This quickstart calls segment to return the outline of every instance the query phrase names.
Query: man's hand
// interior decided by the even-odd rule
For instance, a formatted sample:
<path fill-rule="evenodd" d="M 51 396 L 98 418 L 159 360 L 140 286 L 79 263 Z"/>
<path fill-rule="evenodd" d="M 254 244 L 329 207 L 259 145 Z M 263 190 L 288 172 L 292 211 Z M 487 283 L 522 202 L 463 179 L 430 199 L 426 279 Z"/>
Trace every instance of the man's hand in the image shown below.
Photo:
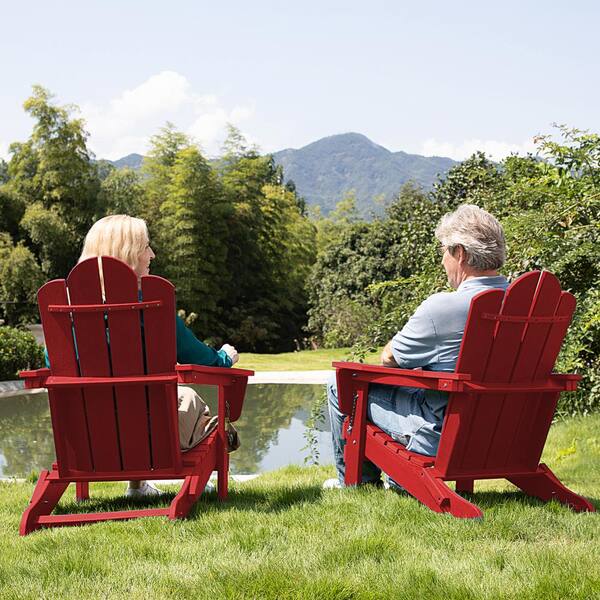
<path fill-rule="evenodd" d="M 221 348 L 229 357 L 231 360 L 233 365 L 237 363 L 239 359 L 239 355 L 236 349 L 236 348 L 229 344 L 224 344 Z"/>
<path fill-rule="evenodd" d="M 399 367 L 393 355 L 392 348 L 392 341 L 390 341 L 384 348 L 381 355 L 381 362 L 382 366 L 391 367 Z"/>

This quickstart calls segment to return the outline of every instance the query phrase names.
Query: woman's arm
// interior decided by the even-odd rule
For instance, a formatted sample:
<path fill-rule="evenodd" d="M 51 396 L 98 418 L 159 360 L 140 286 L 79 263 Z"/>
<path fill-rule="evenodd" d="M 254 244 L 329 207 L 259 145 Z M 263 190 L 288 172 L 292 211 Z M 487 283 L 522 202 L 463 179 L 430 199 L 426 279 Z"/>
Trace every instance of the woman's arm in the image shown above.
<path fill-rule="evenodd" d="M 232 367 L 232 361 L 224 349 L 218 351 L 198 340 L 191 330 L 186 326 L 180 317 L 176 314 L 177 361 L 182 364 L 195 364 L 207 366 Z"/>

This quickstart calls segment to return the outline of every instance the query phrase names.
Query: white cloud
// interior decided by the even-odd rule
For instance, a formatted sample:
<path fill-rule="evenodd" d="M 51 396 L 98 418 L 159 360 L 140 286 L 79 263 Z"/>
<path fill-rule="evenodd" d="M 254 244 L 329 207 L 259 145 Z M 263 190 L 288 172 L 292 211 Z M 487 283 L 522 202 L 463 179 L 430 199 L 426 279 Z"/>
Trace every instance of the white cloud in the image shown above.
<path fill-rule="evenodd" d="M 9 156 L 8 149 L 8 144 L 1 141 L 0 142 L 0 159 L 8 160 Z"/>
<path fill-rule="evenodd" d="M 90 103 L 82 105 L 81 110 L 90 134 L 90 146 L 98 157 L 116 159 L 133 152 L 147 153 L 149 139 L 168 121 L 173 122 L 178 129 L 191 136 L 200 143 L 205 151 L 213 154 L 217 152 L 226 134 L 226 124 L 231 123 L 237 126 L 252 116 L 254 109 L 248 106 L 235 106 L 230 109 L 224 106 L 215 94 L 196 92 L 184 76 L 174 71 L 164 71 L 151 77 L 133 89 L 126 90 L 103 106 Z"/>
<path fill-rule="evenodd" d="M 470 139 L 457 144 L 452 142 L 445 142 L 434 139 L 428 139 L 423 144 L 419 153 L 426 156 L 440 156 L 452 158 L 456 160 L 462 160 L 467 158 L 477 151 L 483 151 L 490 159 L 498 161 L 513 153 L 524 155 L 530 152 L 536 154 L 536 149 L 533 139 L 523 141 L 521 144 L 495 140 Z"/>

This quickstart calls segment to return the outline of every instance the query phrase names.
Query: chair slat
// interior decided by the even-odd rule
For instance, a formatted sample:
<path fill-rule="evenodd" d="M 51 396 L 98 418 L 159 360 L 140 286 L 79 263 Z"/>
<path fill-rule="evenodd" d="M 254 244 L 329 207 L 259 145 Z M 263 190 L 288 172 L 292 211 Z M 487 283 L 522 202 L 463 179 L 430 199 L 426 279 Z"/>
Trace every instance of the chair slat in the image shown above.
<path fill-rule="evenodd" d="M 123 467 L 128 470 L 142 470 L 151 468 L 151 449 L 149 435 L 147 389 L 143 386 L 144 360 L 142 349 L 140 312 L 136 310 L 108 312 L 107 321 L 113 376 L 140 376 L 141 385 L 119 386 L 114 388 L 119 425 L 120 444 Z M 136 274 L 124 263 L 111 257 L 101 257 L 106 299 L 107 303 L 132 303 L 138 301 L 138 284 Z"/>
<path fill-rule="evenodd" d="M 88 433 L 84 400 L 81 390 L 74 389 L 58 398 L 54 393 L 49 392 L 49 403 L 57 458 L 61 474 L 73 470 L 91 470 L 93 466 Z M 53 303 L 66 304 L 68 300 L 66 280 L 54 280 L 43 286 L 38 293 L 40 312 L 52 374 L 64 376 L 79 376 L 79 368 L 74 346 L 72 323 L 70 314 L 50 314 L 47 307 Z"/>
<path fill-rule="evenodd" d="M 176 360 L 175 297 L 173 285 L 166 280 L 155 276 L 142 277 L 142 294 L 144 301 L 162 300 L 162 308 L 144 311 L 144 341 L 148 374 L 170 372 L 174 371 Z M 171 466 L 179 467 L 181 459 L 179 448 L 179 441 L 177 413 L 176 385 L 161 387 L 152 386 L 148 391 L 149 397 L 150 428 L 152 443 L 152 455 L 155 468 L 165 468 Z"/>
<path fill-rule="evenodd" d="M 117 471 L 122 469 L 122 459 L 118 435 L 119 425 L 116 415 L 114 394 L 112 388 L 87 388 L 84 392 L 88 431 L 95 469 L 99 471 Z M 73 313 L 73 321 L 81 376 L 108 376 L 112 375 L 104 313 Z M 67 280 L 69 290 L 70 304 L 82 305 L 103 303 L 102 290 L 98 259 L 92 258 L 79 263 L 71 272 Z"/>
<path fill-rule="evenodd" d="M 461 471 L 484 467 L 491 447 L 492 436 L 503 409 L 504 394 L 478 396 L 474 401 L 476 408 L 469 430 L 464 434 L 468 437 L 462 462 L 460 466 Z M 498 321 L 487 364 L 481 380 L 485 382 L 502 382 L 509 381 L 520 346 L 523 332 L 526 324 L 521 322 Z M 500 315 L 528 316 L 539 277 L 539 272 L 532 272 L 519 280 L 518 284 L 510 286 L 505 295 Z"/>
<path fill-rule="evenodd" d="M 473 380 L 481 380 L 485 371 L 493 341 L 493 336 L 496 326 L 496 322 L 482 318 L 483 313 L 499 313 L 504 297 L 504 292 L 500 290 L 491 290 L 479 294 L 473 298 L 465 327 L 465 331 L 456 369 L 458 373 L 471 373 Z M 444 473 L 449 469 L 456 468 L 461 464 L 467 447 L 468 437 L 465 433 L 471 430 L 473 418 L 479 405 L 479 400 L 477 396 L 464 394 L 451 394 L 446 412 L 442 434 L 436 462 L 437 467 Z"/>
<path fill-rule="evenodd" d="M 558 399 L 558 395 L 553 393 L 530 396 L 524 410 L 524 418 L 527 422 L 537 424 L 532 428 L 524 427 L 515 438 L 511 450 L 511 455 L 514 460 L 528 466 L 539 462 Z M 554 323 L 548 335 L 534 374 L 533 378 L 538 380 L 550 374 L 553 368 L 568 327 L 569 321 Z M 574 296 L 566 292 L 561 292 L 555 314 L 557 316 L 572 317 L 576 304 Z"/>
<path fill-rule="evenodd" d="M 65 280 L 53 280 L 44 285 L 38 292 L 38 302 L 49 361 L 54 375 L 65 376 L 79 376 L 79 368 L 73 342 L 73 332 L 71 316 L 67 314 L 49 313 L 48 306 L 52 304 L 68 303 L 67 289 Z"/>
<path fill-rule="evenodd" d="M 495 468 L 507 465 L 516 468 L 522 466 L 513 453 L 516 446 L 523 444 L 529 446 L 531 440 L 532 424 L 536 423 L 534 429 L 543 428 L 545 423 L 534 420 L 541 394 L 514 393 L 503 396 L 502 411 L 495 428 L 491 433 L 491 443 L 486 462 L 486 468 Z M 525 326 L 522 340 L 509 381 L 513 383 L 526 383 L 534 381 L 537 365 L 546 343 L 552 323 L 530 322 Z M 555 314 L 561 291 L 559 282 L 551 273 L 543 272 L 540 277 L 530 312 L 531 317 L 551 317 Z"/>

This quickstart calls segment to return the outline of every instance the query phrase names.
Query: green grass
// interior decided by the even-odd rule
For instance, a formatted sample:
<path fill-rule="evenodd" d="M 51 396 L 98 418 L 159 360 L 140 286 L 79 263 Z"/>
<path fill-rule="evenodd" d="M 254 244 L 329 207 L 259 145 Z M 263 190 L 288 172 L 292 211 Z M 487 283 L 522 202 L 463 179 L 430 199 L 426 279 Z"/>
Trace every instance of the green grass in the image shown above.
<path fill-rule="evenodd" d="M 333 349 L 305 350 L 304 351 L 275 354 L 240 353 L 240 360 L 235 367 L 262 371 L 293 371 L 330 369 L 332 361 L 339 360 L 346 360 L 350 351 L 349 347 Z M 378 363 L 381 350 L 367 355 L 365 361 L 371 363 Z"/>
<path fill-rule="evenodd" d="M 484 511 L 485 519 L 473 521 L 456 519 L 431 512 L 411 498 L 380 489 L 366 488 L 323 491 L 320 483 L 334 472 L 331 467 L 302 468 L 288 467 L 243 484 L 233 484 L 229 501 L 221 505 L 212 494 L 198 502 L 190 519 L 172 522 L 163 517 L 39 531 L 21 539 L 17 533 L 19 520 L 31 494 L 33 484 L 0 483 L 0 598 L 323 598 L 336 599 L 359 598 L 520 598 L 600 598 L 600 514 L 575 514 L 562 505 L 526 498 L 505 482 L 476 483 L 475 501 Z M 552 428 L 544 459 L 565 484 L 590 498 L 600 509 L 600 415 L 559 422 Z M 74 505 L 72 489 L 62 509 L 88 510 L 122 504 L 123 484 L 93 484 L 93 499 L 81 506 Z"/>

